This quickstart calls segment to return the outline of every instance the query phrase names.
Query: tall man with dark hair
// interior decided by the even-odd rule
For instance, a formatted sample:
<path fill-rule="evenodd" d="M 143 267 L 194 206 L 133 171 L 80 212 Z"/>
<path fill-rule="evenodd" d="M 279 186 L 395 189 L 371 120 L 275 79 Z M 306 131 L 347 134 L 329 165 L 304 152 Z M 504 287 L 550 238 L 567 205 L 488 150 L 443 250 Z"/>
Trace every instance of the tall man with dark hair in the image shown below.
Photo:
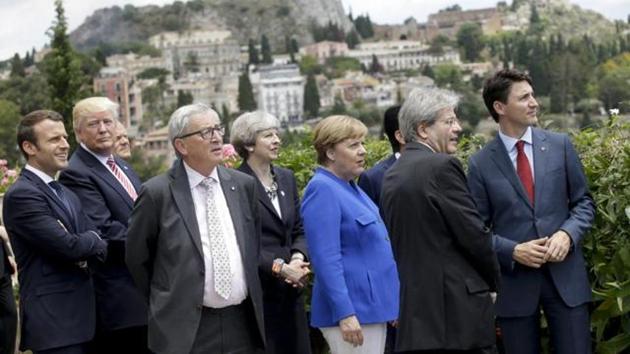
<path fill-rule="evenodd" d="M 400 106 L 392 106 L 385 111 L 383 125 L 384 131 L 389 141 L 392 148 L 392 154 L 386 159 L 379 162 L 371 168 L 361 174 L 358 181 L 358 185 L 362 188 L 375 204 L 380 206 L 380 196 L 383 178 L 386 172 L 396 161 L 400 157 L 401 151 L 404 147 L 404 140 L 399 129 L 398 114 L 400 110 Z"/>
<path fill-rule="evenodd" d="M 469 186 L 481 215 L 493 234 L 493 245 L 501 264 L 502 282 L 497 301 L 498 322 L 502 332 L 506 353 L 532 354 L 540 352 L 540 306 L 544 311 L 550 331 L 552 346 L 558 354 L 591 353 L 588 304 L 592 297 L 582 253 L 581 240 L 590 227 L 594 217 L 594 206 L 580 161 L 567 135 L 555 133 L 533 127 L 537 123 L 538 103 L 535 99 L 530 76 L 514 70 L 502 70 L 486 81 L 483 91 L 484 102 L 491 115 L 499 125 L 499 135 L 469 159 Z"/>
<path fill-rule="evenodd" d="M 60 174 L 60 182 L 72 190 L 80 197 L 86 213 L 107 241 L 109 250 L 107 261 L 95 268 L 94 275 L 98 315 L 98 326 L 94 350 L 103 354 L 129 352 L 138 353 L 147 352 L 147 339 L 146 335 L 147 313 L 146 302 L 136 287 L 125 265 L 124 256 L 128 219 L 141 184 L 140 180 L 129 164 L 114 154 L 115 125 L 118 115 L 118 105 L 104 97 L 90 97 L 77 102 L 73 109 L 73 127 L 80 145 L 73 154 L 69 163 L 69 167 Z"/>
<path fill-rule="evenodd" d="M 87 354 L 87 343 L 94 337 L 96 317 L 94 289 L 86 261 L 104 260 L 108 246 L 95 231 L 82 209 L 79 199 L 75 194 L 54 179 L 58 171 L 66 167 L 69 147 L 62 117 L 57 112 L 41 110 L 29 113 L 19 123 L 17 136 L 18 144 L 27 162 L 18 179 L 4 197 L 3 218 L 14 249 L 19 270 L 21 331 L 21 350 L 31 349 L 35 354 Z"/>

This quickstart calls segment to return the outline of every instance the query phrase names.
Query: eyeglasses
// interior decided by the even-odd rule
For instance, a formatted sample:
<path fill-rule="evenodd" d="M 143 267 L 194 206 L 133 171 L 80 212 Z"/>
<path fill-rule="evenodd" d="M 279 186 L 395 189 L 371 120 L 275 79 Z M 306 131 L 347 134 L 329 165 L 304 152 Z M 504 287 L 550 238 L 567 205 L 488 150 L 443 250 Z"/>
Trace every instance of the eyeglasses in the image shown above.
<path fill-rule="evenodd" d="M 455 118 L 447 118 L 449 119 L 441 120 L 443 122 L 450 127 L 451 127 L 456 124 L 461 125 L 461 123 L 459 119 Z"/>
<path fill-rule="evenodd" d="M 183 139 L 184 138 L 199 134 L 203 140 L 210 140 L 214 135 L 215 132 L 219 133 L 220 136 L 224 135 L 225 131 L 225 130 L 224 126 L 220 125 L 216 125 L 218 126 L 204 128 L 200 130 L 179 136 L 177 138 Z"/>

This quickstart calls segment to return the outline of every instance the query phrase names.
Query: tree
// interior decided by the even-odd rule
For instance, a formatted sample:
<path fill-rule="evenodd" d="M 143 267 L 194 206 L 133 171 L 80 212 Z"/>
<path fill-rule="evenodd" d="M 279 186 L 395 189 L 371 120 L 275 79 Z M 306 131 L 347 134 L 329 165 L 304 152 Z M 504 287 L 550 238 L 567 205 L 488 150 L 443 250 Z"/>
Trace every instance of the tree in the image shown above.
<path fill-rule="evenodd" d="M 64 10 L 62 0 L 55 0 L 55 5 L 56 19 L 49 34 L 51 37 L 51 51 L 48 55 L 44 64 L 44 70 L 50 89 L 52 103 L 51 108 L 59 113 L 63 116 L 69 143 L 72 150 L 76 144 L 72 122 L 72 109 L 74 104 L 81 96 L 81 87 L 85 79 L 81 71 L 79 61 L 70 43 L 67 31 L 67 24 Z"/>
<path fill-rule="evenodd" d="M 333 108 L 332 106 L 330 114 L 334 115 L 339 114 L 346 114 L 347 110 L 344 102 L 340 94 L 337 94 L 334 99 Z"/>
<path fill-rule="evenodd" d="M 351 30 L 346 36 L 346 45 L 347 43 L 349 49 L 355 49 L 355 48 L 360 42 L 359 37 L 356 31 L 355 30 Z"/>
<path fill-rule="evenodd" d="M 226 104 L 224 102 L 222 105 L 220 119 L 221 123 L 225 128 L 225 130 L 224 139 L 228 139 L 230 137 L 231 121 L 231 116 L 228 108 Z"/>
<path fill-rule="evenodd" d="M 377 56 L 373 54 L 372 56 L 372 60 L 370 66 L 368 70 L 369 73 L 373 74 L 383 72 L 383 68 L 381 64 L 379 62 Z"/>
<path fill-rule="evenodd" d="M 246 69 L 240 77 L 239 76 L 238 96 L 237 100 L 240 111 L 251 111 L 256 110 L 257 106 L 256 102 L 254 98 L 253 89 L 249 77 L 248 72 Z"/>
<path fill-rule="evenodd" d="M 480 25 L 476 23 L 466 23 L 462 25 L 457 33 L 457 42 L 464 53 L 464 58 L 466 61 L 473 62 L 478 61 L 480 57 L 480 53 L 484 46 L 483 41 L 483 34 Z"/>
<path fill-rule="evenodd" d="M 7 160 L 9 166 L 15 165 L 19 159 L 21 155 L 16 143 L 16 128 L 20 120 L 21 115 L 18 106 L 12 102 L 0 98 L 0 126 L 4 128 L 0 130 L 0 157 Z"/>
<path fill-rule="evenodd" d="M 194 51 L 191 51 L 187 53 L 187 57 L 185 63 L 184 61 L 184 66 L 188 72 L 192 72 L 195 73 L 200 71 L 199 66 L 198 56 L 197 55 Z"/>
<path fill-rule="evenodd" d="M 354 23 L 356 29 L 360 36 L 365 39 L 373 37 L 374 33 L 373 28 L 369 15 L 361 15 L 355 18 Z"/>
<path fill-rule="evenodd" d="M 266 35 L 263 34 L 261 37 L 261 45 L 262 59 L 262 63 L 267 64 L 271 64 L 273 63 L 272 52 L 270 44 L 268 39 Z"/>
<path fill-rule="evenodd" d="M 177 101 L 177 107 L 181 107 L 187 105 L 192 104 L 194 99 L 193 95 L 190 92 L 182 90 L 178 90 Z"/>
<path fill-rule="evenodd" d="M 431 54 L 439 55 L 443 55 L 444 53 L 444 46 L 449 44 L 448 43 L 450 42 L 449 38 L 444 35 L 440 34 L 433 38 L 433 39 L 428 50 Z"/>
<path fill-rule="evenodd" d="M 12 59 L 11 60 L 11 68 L 10 77 L 24 77 L 25 75 L 24 65 L 18 53 L 15 53 Z"/>
<path fill-rule="evenodd" d="M 311 72 L 307 77 L 304 93 L 304 109 L 308 117 L 313 118 L 317 117 L 319 115 L 320 103 L 320 98 L 318 89 L 315 77 Z"/>
<path fill-rule="evenodd" d="M 256 65 L 260 62 L 258 50 L 257 51 L 256 45 L 254 40 L 250 38 L 248 44 L 248 55 L 249 57 L 248 64 L 252 65 Z"/>

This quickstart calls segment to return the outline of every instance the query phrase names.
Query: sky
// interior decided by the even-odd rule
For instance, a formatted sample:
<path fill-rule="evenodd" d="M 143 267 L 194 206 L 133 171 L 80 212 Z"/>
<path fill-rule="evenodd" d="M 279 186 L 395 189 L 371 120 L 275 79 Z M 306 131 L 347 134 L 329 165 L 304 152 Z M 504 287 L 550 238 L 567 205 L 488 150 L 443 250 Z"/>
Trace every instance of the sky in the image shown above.
<path fill-rule="evenodd" d="M 0 0 L 0 60 L 8 59 L 16 52 L 22 56 L 33 48 L 39 49 L 50 40 L 46 34 L 55 17 L 53 0 Z M 383 24 L 391 24 L 402 23 L 406 18 L 413 16 L 420 22 L 426 21 L 428 15 L 453 4 L 458 4 L 465 10 L 496 6 L 497 0 L 347 0 L 341 0 L 347 13 L 350 8 L 354 15 L 369 14 L 373 22 Z M 161 5 L 174 2 L 172 0 L 63 0 L 70 31 L 78 27 L 85 19 L 97 9 L 116 5 L 121 6 L 128 4 L 139 6 L 150 4 Z M 630 0 L 569 0 L 583 8 L 594 10 L 611 19 L 626 20 L 630 10 Z M 506 1 L 511 4 L 511 0 Z"/>

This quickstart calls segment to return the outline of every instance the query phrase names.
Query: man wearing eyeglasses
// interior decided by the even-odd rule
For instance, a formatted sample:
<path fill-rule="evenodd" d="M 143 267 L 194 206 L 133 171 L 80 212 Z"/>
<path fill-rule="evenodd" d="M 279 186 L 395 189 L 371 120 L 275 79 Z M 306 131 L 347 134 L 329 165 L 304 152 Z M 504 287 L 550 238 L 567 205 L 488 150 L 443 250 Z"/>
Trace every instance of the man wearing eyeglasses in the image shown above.
<path fill-rule="evenodd" d="M 146 302 L 135 285 L 124 263 L 124 248 L 128 233 L 128 219 L 141 184 L 139 177 L 126 162 L 115 155 L 115 130 L 119 109 L 119 105 L 104 97 L 90 97 L 77 102 L 73 109 L 73 126 L 79 145 L 70 160 L 68 168 L 60 174 L 59 181 L 78 195 L 82 203 L 83 210 L 91 220 L 108 244 L 108 255 L 105 263 L 94 268 L 94 281 L 97 305 L 97 331 L 93 347 L 94 353 L 122 353 L 126 352 L 141 353 L 147 352 L 147 339 L 146 335 L 147 313 Z"/>
<path fill-rule="evenodd" d="M 222 167 L 222 144 L 224 130 L 215 111 L 203 104 L 192 104 L 180 108 L 172 114 L 169 124 L 169 138 L 179 159 L 169 171 L 146 182 L 141 191 L 131 216 L 126 255 L 127 264 L 137 284 L 149 302 L 149 348 L 156 353 L 254 353 L 264 349 L 264 333 L 262 309 L 262 292 L 257 268 L 260 249 L 260 219 L 257 208 L 256 185 L 254 178 L 240 172 Z"/>

